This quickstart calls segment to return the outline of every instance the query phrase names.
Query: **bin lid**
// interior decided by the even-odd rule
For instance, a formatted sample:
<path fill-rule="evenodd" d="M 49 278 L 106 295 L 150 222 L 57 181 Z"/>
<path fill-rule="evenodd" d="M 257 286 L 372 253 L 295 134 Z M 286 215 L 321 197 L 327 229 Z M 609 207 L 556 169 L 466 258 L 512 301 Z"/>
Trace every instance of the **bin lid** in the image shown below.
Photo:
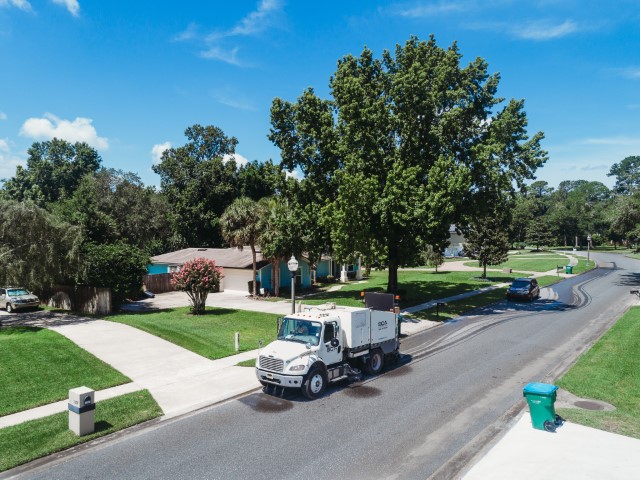
<path fill-rule="evenodd" d="M 555 392 L 559 387 L 554 385 L 536 382 L 533 382 L 526 385 L 523 390 L 523 393 L 538 394 L 545 395 L 549 395 Z"/>

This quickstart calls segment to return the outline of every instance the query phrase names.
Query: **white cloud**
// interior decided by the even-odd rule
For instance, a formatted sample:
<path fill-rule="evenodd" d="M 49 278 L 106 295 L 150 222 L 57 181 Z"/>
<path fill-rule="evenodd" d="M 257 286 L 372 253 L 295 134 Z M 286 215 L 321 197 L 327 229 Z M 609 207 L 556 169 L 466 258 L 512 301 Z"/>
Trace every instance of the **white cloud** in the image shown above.
<path fill-rule="evenodd" d="M 79 15 L 79 11 L 80 7 L 78 0 L 53 0 L 53 3 L 66 7 L 66 8 L 72 15 L 77 17 Z"/>
<path fill-rule="evenodd" d="M 614 69 L 614 72 L 618 75 L 629 79 L 636 80 L 640 80 L 640 67 L 628 67 L 626 68 Z"/>
<path fill-rule="evenodd" d="M 232 155 L 227 154 L 223 156 L 223 162 L 225 163 L 232 159 L 235 159 L 236 164 L 238 167 L 246 164 L 250 161 L 245 157 L 237 153 L 235 153 Z"/>
<path fill-rule="evenodd" d="M 217 45 L 214 45 L 200 53 L 200 57 L 207 59 L 219 60 L 232 65 L 241 66 L 242 64 L 237 57 L 237 55 L 239 48 L 235 47 L 229 50 L 221 47 Z"/>
<path fill-rule="evenodd" d="M 197 38 L 198 34 L 198 25 L 192 22 L 188 25 L 186 29 L 173 37 L 173 41 L 179 42 L 191 40 Z"/>
<path fill-rule="evenodd" d="M 285 174 L 287 178 L 293 178 L 297 180 L 301 180 L 303 178 L 302 177 L 301 173 L 297 170 L 294 170 L 290 172 L 289 171 L 285 171 Z"/>
<path fill-rule="evenodd" d="M 24 11 L 32 11 L 32 8 L 30 2 L 26 0 L 0 0 L 0 7 L 6 7 L 13 6 L 20 9 Z"/>
<path fill-rule="evenodd" d="M 223 88 L 211 93 L 212 97 L 219 103 L 236 109 L 253 111 L 256 110 L 255 106 L 245 97 L 229 88 Z"/>
<path fill-rule="evenodd" d="M 6 114 L 5 113 L 0 111 L 0 120 L 6 120 L 8 118 Z"/>
<path fill-rule="evenodd" d="M 577 143 L 588 145 L 599 145 L 618 146 L 622 147 L 631 146 L 640 146 L 640 137 L 614 136 L 616 137 L 611 137 L 589 138 L 581 140 Z"/>
<path fill-rule="evenodd" d="M 79 117 L 72 121 L 60 119 L 49 113 L 45 113 L 43 118 L 30 118 L 25 121 L 20 131 L 20 135 L 40 140 L 50 140 L 54 138 L 58 138 L 66 140 L 70 142 L 84 142 L 97 149 L 108 150 L 108 139 L 98 136 L 96 129 L 92 124 L 92 119 Z"/>
<path fill-rule="evenodd" d="M 425 18 L 448 13 L 466 11 L 469 7 L 469 2 L 451 2 L 442 1 L 434 3 L 400 4 L 393 5 L 386 10 L 392 15 L 410 18 Z"/>
<path fill-rule="evenodd" d="M 566 20 L 561 23 L 549 20 L 538 20 L 518 23 L 493 22 L 471 23 L 465 26 L 471 30 L 505 32 L 513 37 L 527 40 L 542 41 L 557 39 L 582 31 L 592 30 L 595 27 L 587 25 L 579 25 L 572 20 Z"/>
<path fill-rule="evenodd" d="M 172 147 L 171 143 L 168 141 L 161 144 L 157 144 L 152 147 L 151 153 L 153 164 L 159 164 L 161 160 L 162 154 L 168 149 Z"/>
<path fill-rule="evenodd" d="M 216 30 L 204 36 L 199 34 L 196 24 L 190 23 L 184 31 L 174 36 L 173 41 L 195 41 L 203 44 L 203 48 L 198 55 L 206 59 L 218 60 L 236 66 L 249 66 L 238 58 L 239 47 L 231 43 L 231 39 L 242 37 L 253 37 L 273 27 L 277 22 L 276 18 L 283 6 L 281 0 L 260 0 L 256 9 L 245 16 L 231 28 L 226 30 Z"/>
<path fill-rule="evenodd" d="M 282 6 L 280 1 L 276 0 L 262 0 L 259 5 L 257 10 L 250 13 L 237 24 L 228 34 L 228 36 L 245 35 L 254 35 L 264 30 L 270 26 L 271 20 L 270 15 L 275 12 L 281 9 Z"/>
<path fill-rule="evenodd" d="M 554 23 L 547 21 L 538 21 L 512 27 L 511 32 L 514 36 L 525 39 L 542 41 L 554 39 L 563 37 L 578 31 L 578 25 L 569 19 L 560 24 Z"/>
<path fill-rule="evenodd" d="M 12 154 L 10 145 L 8 139 L 0 139 L 0 180 L 10 178 L 14 176 L 18 165 L 25 165 L 26 162 L 22 159 Z"/>

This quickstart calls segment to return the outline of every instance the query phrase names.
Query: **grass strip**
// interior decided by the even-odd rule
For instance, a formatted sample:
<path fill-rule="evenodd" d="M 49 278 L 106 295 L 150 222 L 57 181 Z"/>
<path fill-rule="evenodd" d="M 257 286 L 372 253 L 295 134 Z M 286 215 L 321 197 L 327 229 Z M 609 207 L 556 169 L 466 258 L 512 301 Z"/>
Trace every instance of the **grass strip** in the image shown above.
<path fill-rule="evenodd" d="M 0 416 L 28 409 L 68 398 L 69 389 L 84 386 L 98 390 L 130 382 L 130 379 L 84 350 L 63 336 L 51 330 L 32 327 L 2 327 L 0 331 Z"/>
<path fill-rule="evenodd" d="M 30 421 L 17 425 L 0 429 L 0 472 L 71 447 L 154 418 L 162 415 L 161 409 L 147 390 L 136 392 L 100 402 L 96 405 L 95 416 L 95 433 L 80 437 L 68 430 L 68 412 L 59 413 L 40 419 Z"/>
<path fill-rule="evenodd" d="M 265 345 L 276 338 L 277 321 L 278 315 L 259 312 L 220 308 L 207 307 L 203 315 L 191 315 L 189 307 L 182 307 L 149 312 L 118 314 L 106 317 L 105 320 L 126 324 L 157 336 L 210 359 L 217 359 L 236 354 L 235 347 L 235 332 L 240 332 L 240 352 L 256 349 L 261 339 Z"/>
<path fill-rule="evenodd" d="M 479 279 L 480 271 L 446 271 L 446 264 L 439 272 L 419 270 L 402 270 L 398 271 L 400 306 L 404 308 L 424 303 L 432 299 L 443 298 L 474 290 L 498 283 L 509 282 L 518 277 L 518 274 L 507 274 L 500 272 L 487 272 L 488 279 Z M 344 306 L 362 306 L 360 291 L 375 292 L 386 292 L 388 277 L 388 271 L 374 271 L 369 278 L 361 283 L 352 282 L 344 285 L 338 291 L 328 291 L 329 286 L 314 294 L 305 296 L 302 300 L 303 304 L 313 305 L 331 302 Z"/>
<path fill-rule="evenodd" d="M 446 321 L 478 308 L 483 307 L 496 303 L 505 299 L 506 291 L 507 287 L 502 287 L 480 294 L 472 296 L 459 300 L 446 303 L 445 307 L 440 307 L 437 315 L 435 307 L 430 309 L 416 312 L 410 316 L 421 320 L 440 321 Z"/>
<path fill-rule="evenodd" d="M 580 357 L 574 366 L 558 381 L 557 385 L 579 397 L 604 401 L 615 406 L 616 410 L 612 412 L 593 411 L 563 408 L 558 410 L 561 416 L 570 421 L 591 427 L 640 439 L 640 362 L 640 307 L 633 307 L 588 351 Z"/>
<path fill-rule="evenodd" d="M 511 258 L 506 262 L 496 266 L 492 266 L 488 268 L 510 268 L 516 271 L 545 272 L 551 270 L 555 270 L 558 265 L 564 266 L 564 265 L 568 264 L 568 259 L 564 255 L 551 258 L 546 257 L 540 258 Z M 478 267 L 478 261 L 471 261 L 464 263 L 465 266 L 474 267 Z"/>
<path fill-rule="evenodd" d="M 505 300 L 506 292 L 507 287 L 501 287 L 490 291 L 482 293 L 463 299 L 447 303 L 445 306 L 440 308 L 437 315 L 435 307 L 412 314 L 413 317 L 423 320 L 440 321 L 445 321 L 457 317 L 475 309 L 487 306 Z M 543 276 L 537 278 L 540 286 L 543 287 L 559 282 L 562 278 L 551 276 Z"/>
<path fill-rule="evenodd" d="M 255 367 L 256 363 L 256 359 L 249 359 L 251 360 L 246 360 L 238 363 L 236 366 L 247 367 Z"/>

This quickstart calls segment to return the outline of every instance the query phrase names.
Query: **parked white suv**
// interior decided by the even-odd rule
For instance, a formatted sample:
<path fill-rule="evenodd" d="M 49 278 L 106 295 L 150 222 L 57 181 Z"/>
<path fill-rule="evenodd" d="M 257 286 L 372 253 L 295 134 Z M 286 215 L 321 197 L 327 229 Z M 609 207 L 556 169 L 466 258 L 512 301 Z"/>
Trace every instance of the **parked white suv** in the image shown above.
<path fill-rule="evenodd" d="M 15 310 L 38 307 L 40 302 L 37 296 L 31 293 L 27 289 L 20 287 L 5 287 L 0 289 L 0 308 L 6 308 L 7 313 L 11 313 Z"/>

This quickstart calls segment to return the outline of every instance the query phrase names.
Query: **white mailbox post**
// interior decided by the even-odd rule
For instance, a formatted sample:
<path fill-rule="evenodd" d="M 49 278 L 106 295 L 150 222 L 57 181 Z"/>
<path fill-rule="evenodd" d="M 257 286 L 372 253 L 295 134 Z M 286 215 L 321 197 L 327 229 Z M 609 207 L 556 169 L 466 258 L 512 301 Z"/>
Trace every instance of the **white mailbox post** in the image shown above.
<path fill-rule="evenodd" d="M 69 413 L 69 429 L 73 431 L 76 435 L 83 436 L 94 432 L 95 424 L 95 420 L 94 416 L 95 410 L 95 391 L 87 387 L 79 387 L 74 389 L 69 389 L 69 401 L 68 405 Z"/>

